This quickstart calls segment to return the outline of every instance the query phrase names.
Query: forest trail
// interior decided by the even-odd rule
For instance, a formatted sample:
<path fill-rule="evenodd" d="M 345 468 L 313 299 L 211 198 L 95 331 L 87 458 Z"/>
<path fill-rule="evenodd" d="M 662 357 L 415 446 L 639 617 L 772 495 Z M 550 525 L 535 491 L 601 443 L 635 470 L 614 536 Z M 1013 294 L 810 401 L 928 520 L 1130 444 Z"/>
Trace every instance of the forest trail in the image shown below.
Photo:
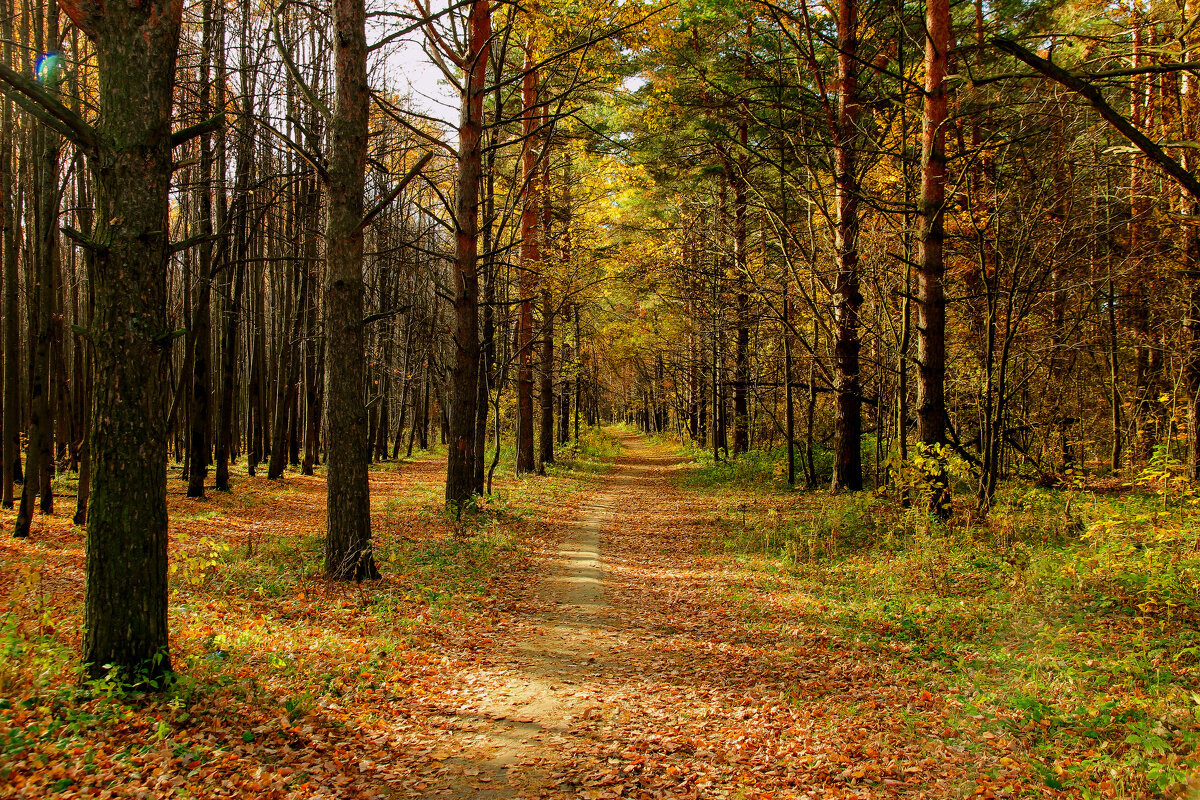
<path fill-rule="evenodd" d="M 970 795 L 975 788 L 972 777 L 993 768 L 1003 753 L 970 752 L 946 726 L 947 705 L 886 659 L 819 629 L 805 630 L 801 619 L 780 639 L 761 623 L 775 614 L 756 605 L 755 579 L 710 550 L 714 538 L 713 499 L 679 488 L 676 473 L 685 462 L 670 449 L 625 434 L 622 454 L 596 491 L 580 504 L 576 522 L 565 525 L 557 550 L 541 554 L 540 577 L 486 667 L 466 682 L 489 689 L 458 710 L 457 752 L 443 762 L 442 779 L 414 797 L 509 798 L 813 798 Z"/>
<path fill-rule="evenodd" d="M 27 759 L 7 762 L 16 797 L 103 797 L 115 785 L 125 797 L 261 797 L 271 800 L 398 800 L 410 798 L 703 799 L 1008 796 L 1031 783 L 1018 765 L 1021 744 L 1002 726 L 983 732 L 931 666 L 916 670 L 908 651 L 856 643 L 827 630 L 821 602 L 784 572 L 741 560 L 722 545 L 745 524 L 735 516 L 755 499 L 745 494 L 685 488 L 689 464 L 672 447 L 625 434 L 622 454 L 600 479 L 564 468 L 545 477 L 505 478 L 477 538 L 456 536 L 440 508 L 444 460 L 433 458 L 371 470 L 375 524 L 384 579 L 376 586 L 328 583 L 312 572 L 324 508 L 323 480 L 293 475 L 279 483 L 244 478 L 234 493 L 192 502 L 172 480 L 173 535 L 181 549 L 220 540 L 230 557 L 194 586 L 181 585 L 172 608 L 176 656 L 195 692 L 186 701 L 146 700 L 118 719 L 61 741 L 73 749 L 85 740 L 97 766 L 77 763 L 76 750 L 46 756 L 68 766 L 68 792 L 51 789 L 62 777 Z M 77 629 L 83 565 L 81 538 L 59 517 L 40 517 L 34 545 L 6 540 L 0 550 L 13 563 L 37 563 L 37 585 L 26 626 L 64 619 L 56 634 Z M 18 736 L 32 725 L 28 710 L 15 717 L 0 704 L 0 736 Z M 0 576 L 0 590 L 28 580 L 12 569 Z M 99 696 L 84 711 L 112 716 Z"/>
<path fill-rule="evenodd" d="M 586 721 L 599 718 L 607 693 L 597 678 L 621 667 L 613 646 L 620 637 L 611 617 L 621 613 L 608 605 L 605 588 L 605 569 L 601 551 L 606 532 L 619 525 L 628 509 L 641 507 L 648 492 L 665 490 L 668 470 L 682 459 L 657 453 L 638 436 L 622 436 L 623 453 L 594 494 L 579 505 L 579 520 L 566 524 L 558 548 L 544 559 L 542 576 L 531 603 L 532 614 L 520 622 L 521 638 L 508 644 L 514 673 L 480 706 L 479 717 L 486 721 L 474 768 L 466 767 L 462 780 L 452 786 L 453 796 L 488 798 L 537 796 L 556 791 L 572 791 L 579 787 L 562 755 L 589 745 Z"/>

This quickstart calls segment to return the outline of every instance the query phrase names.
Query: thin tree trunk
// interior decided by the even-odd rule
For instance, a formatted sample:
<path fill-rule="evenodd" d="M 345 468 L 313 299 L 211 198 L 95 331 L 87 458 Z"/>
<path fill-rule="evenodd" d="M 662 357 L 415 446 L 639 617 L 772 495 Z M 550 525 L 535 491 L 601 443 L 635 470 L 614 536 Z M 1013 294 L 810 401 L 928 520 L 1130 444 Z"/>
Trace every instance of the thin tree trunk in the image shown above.
<path fill-rule="evenodd" d="M 858 331 L 859 313 L 863 299 L 860 291 L 858 241 L 858 189 L 856 171 L 856 146 L 859 104 L 857 82 L 857 0 L 839 0 L 837 25 L 839 90 L 834 154 L 836 207 L 835 247 L 837 256 L 834 315 L 836 328 L 834 388 L 836 395 L 835 434 L 835 453 L 832 483 L 834 489 L 858 491 L 863 487 L 861 454 L 862 402 L 859 368 L 860 341 Z"/>
<path fill-rule="evenodd" d="M 34 131 L 34 184 L 32 193 L 36 204 L 34 209 L 33 278 L 29 308 L 31 342 L 28 444 L 26 454 L 25 477 L 13 530 L 14 537 L 27 537 L 30 532 L 34 502 L 41 493 L 41 512 L 52 513 L 52 495 L 47 491 L 53 467 L 53 439 L 51 411 L 51 347 L 54 306 L 54 261 L 58 245 L 58 159 L 59 135 L 46 127 L 38 126 Z M 37 47 L 44 48 L 45 23 L 50 20 L 52 29 L 57 30 L 57 7 L 53 2 L 49 4 L 49 20 L 35 17 Z M 50 91 L 57 93 L 52 85 Z"/>
<path fill-rule="evenodd" d="M 926 0 L 926 74 L 924 107 L 921 193 L 919 201 L 917 296 L 918 427 L 920 441 L 928 446 L 944 444 L 947 437 L 947 418 L 945 404 L 945 305 L 943 285 L 944 268 L 943 253 L 946 168 L 945 157 L 945 130 L 948 118 L 946 73 L 948 50 L 951 42 L 949 0 Z M 950 512 L 948 479 L 944 471 L 934 479 L 936 484 L 930 498 L 930 510 L 943 516 Z"/>
<path fill-rule="evenodd" d="M 0 204 L 0 246 L 2 250 L 4 327 L 3 332 L 3 376 L 4 404 L 0 438 L 0 507 L 12 509 L 14 501 L 14 484 L 21 470 L 19 446 L 21 397 L 18 366 L 20 357 L 18 291 L 18 229 L 21 217 L 19 200 L 14 191 L 14 157 L 13 138 L 14 132 L 12 102 L 5 96 L 0 106 L 0 197 L 5 198 Z M 0 11 L 0 33 L 3 37 L 3 63 L 11 68 L 13 62 L 14 26 L 14 0 L 6 0 Z"/>
<path fill-rule="evenodd" d="M 522 212 L 520 222 L 521 245 L 519 291 L 518 354 L 518 418 L 516 472 L 521 475 L 535 471 L 533 392 L 533 362 L 534 332 L 532 303 L 536 288 L 540 257 L 537 229 L 539 215 L 538 160 L 536 131 L 540 117 L 538 113 L 537 71 L 534 66 L 533 41 L 531 36 L 525 44 L 525 72 L 522 83 L 523 135 Z"/>
<path fill-rule="evenodd" d="M 193 325 L 195 330 L 190 414 L 189 419 L 189 477 L 187 497 L 203 498 L 210 457 L 210 380 L 209 359 L 211 352 L 211 302 L 214 271 L 212 240 L 204 239 L 199 246 L 200 298 L 193 316 Z M 212 200 L 213 158 L 211 136 L 205 132 L 200 138 L 199 236 L 211 237 L 213 230 L 213 207 Z M 211 116 L 211 68 L 213 31 L 212 0 L 202 2 L 202 38 L 200 64 L 200 107 L 205 118 Z"/>

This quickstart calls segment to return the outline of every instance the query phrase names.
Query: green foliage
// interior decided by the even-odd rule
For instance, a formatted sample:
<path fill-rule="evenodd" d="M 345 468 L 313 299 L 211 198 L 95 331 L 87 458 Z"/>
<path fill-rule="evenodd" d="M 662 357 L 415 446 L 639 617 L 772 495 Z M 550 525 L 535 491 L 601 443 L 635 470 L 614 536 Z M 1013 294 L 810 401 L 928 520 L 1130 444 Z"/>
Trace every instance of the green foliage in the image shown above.
<path fill-rule="evenodd" d="M 766 450 L 754 450 L 728 458 L 714 459 L 711 448 L 701 448 L 688 444 L 681 447 L 682 452 L 697 462 L 697 468 L 685 473 L 685 483 L 690 487 L 718 490 L 724 487 L 750 488 L 755 487 L 787 488 L 787 447 L 781 446 Z M 814 465 L 818 483 L 827 483 L 832 472 L 833 453 L 818 444 L 814 449 Z M 801 452 L 798 447 L 795 455 L 798 486 L 804 482 Z"/>
<path fill-rule="evenodd" d="M 963 513 L 941 521 L 914 503 L 906 510 L 891 498 L 813 492 L 788 498 L 730 479 L 714 516 L 712 548 L 762 570 L 763 580 L 787 589 L 786 625 L 826 630 L 894 655 L 918 682 L 946 681 L 964 716 L 993 728 L 998 736 L 1020 739 L 1048 788 L 1080 791 L 1103 784 L 1102 796 L 1172 794 L 1200 767 L 1200 695 L 1193 690 L 1200 680 L 1200 530 L 1177 465 L 1160 459 L 1143 478 L 1150 491 L 1101 496 L 1084 490 L 1077 479 L 1055 489 L 1003 486 L 987 523 L 971 523 Z M 900 474 L 913 494 L 927 490 L 940 458 L 931 465 L 916 458 Z M 701 464 L 692 471 L 712 481 L 711 465 Z"/>
<path fill-rule="evenodd" d="M 902 459 L 897 451 L 892 453 L 885 464 L 890 485 L 899 497 L 917 507 L 944 517 L 952 513 L 951 480 L 951 466 L 953 453 L 949 445 L 918 442 L 910 449 L 908 459 Z"/>

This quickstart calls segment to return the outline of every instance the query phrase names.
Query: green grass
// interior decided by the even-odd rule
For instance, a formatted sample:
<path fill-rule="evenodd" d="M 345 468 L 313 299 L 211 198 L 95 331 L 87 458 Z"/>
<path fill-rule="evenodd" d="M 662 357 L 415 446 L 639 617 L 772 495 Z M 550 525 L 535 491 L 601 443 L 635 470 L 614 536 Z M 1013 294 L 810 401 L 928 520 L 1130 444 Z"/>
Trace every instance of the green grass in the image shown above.
<path fill-rule="evenodd" d="M 1080 488 L 1051 490 L 1006 485 L 987 522 L 973 522 L 962 512 L 944 524 L 915 509 L 903 509 L 895 498 L 821 491 L 784 495 L 765 479 L 772 456 L 761 455 L 730 466 L 701 463 L 682 480 L 690 488 L 718 498 L 709 550 L 736 561 L 756 576 L 758 596 L 734 598 L 756 626 L 773 623 L 785 639 L 787 626 L 823 628 L 897 659 L 932 682 L 944 681 L 960 703 L 963 726 L 980 725 L 1026 743 L 1032 768 L 1049 787 L 1129 797 L 1178 792 L 1200 769 L 1200 632 L 1200 522 L 1190 494 L 1181 490 L 1165 501 L 1161 492 L 1138 489 L 1107 496 Z"/>

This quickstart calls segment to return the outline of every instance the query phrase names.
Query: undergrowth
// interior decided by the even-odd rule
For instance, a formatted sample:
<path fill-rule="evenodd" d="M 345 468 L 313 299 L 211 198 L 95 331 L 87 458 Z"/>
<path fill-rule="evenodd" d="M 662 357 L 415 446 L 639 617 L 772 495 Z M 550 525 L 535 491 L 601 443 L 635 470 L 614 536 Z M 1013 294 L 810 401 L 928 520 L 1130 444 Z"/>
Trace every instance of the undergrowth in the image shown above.
<path fill-rule="evenodd" d="M 724 497 L 712 518 L 711 550 L 736 559 L 760 578 L 754 614 L 773 621 L 782 640 L 798 625 L 824 630 L 891 655 L 935 685 L 941 681 L 964 721 L 1024 743 L 1026 757 L 1048 788 L 1068 790 L 1082 797 L 1200 796 L 1200 528 L 1192 491 L 1155 475 L 1115 492 L 1090 491 L 1079 482 L 1052 490 L 1013 484 L 1003 487 L 986 521 L 960 510 L 945 521 L 879 493 L 782 492 L 778 482 L 763 479 L 774 456 L 761 455 L 730 466 L 701 462 L 682 479 L 686 486 Z"/>

